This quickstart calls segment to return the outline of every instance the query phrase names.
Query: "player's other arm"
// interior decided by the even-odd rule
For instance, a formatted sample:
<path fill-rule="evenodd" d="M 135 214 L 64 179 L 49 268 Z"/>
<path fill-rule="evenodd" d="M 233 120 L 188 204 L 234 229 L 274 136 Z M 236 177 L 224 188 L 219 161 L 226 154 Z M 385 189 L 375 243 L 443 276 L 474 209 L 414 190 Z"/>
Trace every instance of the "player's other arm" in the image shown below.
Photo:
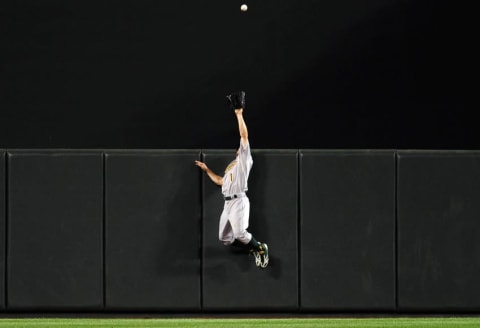
<path fill-rule="evenodd" d="M 208 168 L 206 164 L 200 161 L 195 161 L 195 165 L 197 166 L 205 172 L 213 182 L 219 186 L 222 186 L 223 184 L 223 178 L 220 176 L 216 174 L 209 168 Z"/>

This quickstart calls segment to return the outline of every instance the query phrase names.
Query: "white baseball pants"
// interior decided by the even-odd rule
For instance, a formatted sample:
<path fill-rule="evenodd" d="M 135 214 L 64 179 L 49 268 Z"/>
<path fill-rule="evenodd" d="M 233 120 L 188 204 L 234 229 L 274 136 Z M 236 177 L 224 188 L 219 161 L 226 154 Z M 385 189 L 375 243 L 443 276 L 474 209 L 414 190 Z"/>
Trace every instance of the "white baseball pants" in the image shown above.
<path fill-rule="evenodd" d="M 233 199 L 225 202 L 224 208 L 220 218 L 219 227 L 219 240 L 225 245 L 230 245 L 234 242 L 235 238 L 244 244 L 248 244 L 253 236 L 246 230 L 249 224 L 250 203 L 248 197 L 244 196 L 239 198 Z"/>

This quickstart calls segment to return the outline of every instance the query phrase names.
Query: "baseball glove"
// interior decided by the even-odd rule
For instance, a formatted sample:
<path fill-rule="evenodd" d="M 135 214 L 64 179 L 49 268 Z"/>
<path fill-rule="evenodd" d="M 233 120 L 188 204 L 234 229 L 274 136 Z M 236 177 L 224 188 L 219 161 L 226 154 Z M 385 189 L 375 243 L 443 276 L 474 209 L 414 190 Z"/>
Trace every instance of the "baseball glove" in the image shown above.
<path fill-rule="evenodd" d="M 243 110 L 245 107 L 245 92 L 243 91 L 237 91 L 239 92 L 234 92 L 227 96 L 228 101 L 230 109 L 232 109 L 233 110 L 242 108 Z"/>

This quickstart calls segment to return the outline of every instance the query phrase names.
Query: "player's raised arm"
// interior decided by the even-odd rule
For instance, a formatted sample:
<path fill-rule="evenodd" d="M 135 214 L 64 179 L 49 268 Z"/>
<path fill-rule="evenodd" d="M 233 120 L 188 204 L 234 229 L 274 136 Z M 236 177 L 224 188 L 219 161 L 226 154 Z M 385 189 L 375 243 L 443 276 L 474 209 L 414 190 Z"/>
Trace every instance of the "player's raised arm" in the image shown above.
<path fill-rule="evenodd" d="M 200 161 L 195 161 L 195 165 L 197 166 L 205 172 L 214 183 L 220 186 L 224 185 L 223 184 L 223 178 L 214 173 L 210 168 L 208 168 L 206 164 Z"/>
<path fill-rule="evenodd" d="M 238 124 L 242 145 L 246 146 L 248 142 L 248 130 L 245 122 L 243 116 L 243 110 L 245 106 L 245 91 L 240 91 L 231 94 L 227 97 L 230 102 L 230 107 L 234 110 L 237 117 Z"/>
<path fill-rule="evenodd" d="M 241 139 L 242 145 L 245 146 L 248 144 L 248 130 L 245 122 L 243 116 L 243 109 L 237 109 L 239 110 L 235 110 L 235 115 L 236 113 L 239 129 L 239 131 Z"/>

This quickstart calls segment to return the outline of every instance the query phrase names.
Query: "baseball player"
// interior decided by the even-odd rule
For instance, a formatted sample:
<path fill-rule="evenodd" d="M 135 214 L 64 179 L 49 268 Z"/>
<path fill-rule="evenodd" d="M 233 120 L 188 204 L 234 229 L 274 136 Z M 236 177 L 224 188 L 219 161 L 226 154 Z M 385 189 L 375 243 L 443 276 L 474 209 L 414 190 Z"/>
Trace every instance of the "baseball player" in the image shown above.
<path fill-rule="evenodd" d="M 241 91 L 230 94 L 227 97 L 231 109 L 233 109 L 237 118 L 240 135 L 240 146 L 237 151 L 237 157 L 226 168 L 223 177 L 216 174 L 204 163 L 196 160 L 195 164 L 203 170 L 214 183 L 222 187 L 222 193 L 225 201 L 219 224 L 219 239 L 225 245 L 232 245 L 247 249 L 253 254 L 255 261 L 257 267 L 266 268 L 269 262 L 268 249 L 267 244 L 258 242 L 247 229 L 249 224 L 250 203 L 246 193 L 248 189 L 247 182 L 251 168 L 253 164 L 248 137 L 248 131 L 243 116 L 243 109 L 245 106 L 245 92 Z"/>

